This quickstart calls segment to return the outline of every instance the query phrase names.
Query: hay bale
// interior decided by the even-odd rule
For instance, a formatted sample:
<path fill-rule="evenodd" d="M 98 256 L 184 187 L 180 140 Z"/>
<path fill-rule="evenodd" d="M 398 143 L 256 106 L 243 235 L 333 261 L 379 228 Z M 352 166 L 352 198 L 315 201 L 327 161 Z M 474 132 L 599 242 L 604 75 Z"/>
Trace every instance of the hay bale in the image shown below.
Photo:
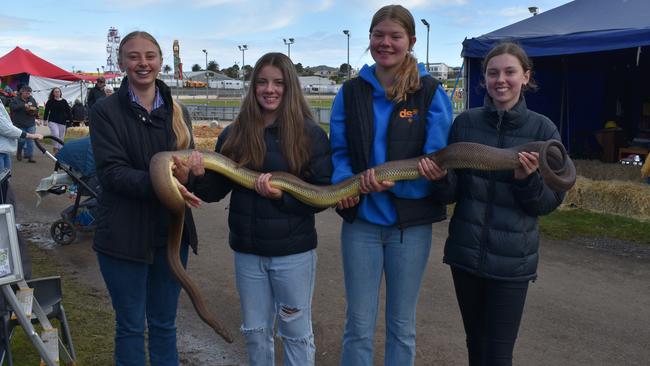
<path fill-rule="evenodd" d="M 67 138 L 71 138 L 73 139 L 83 137 L 89 135 L 89 128 L 86 126 L 82 126 L 78 127 L 70 127 L 66 129 L 66 132 L 65 137 Z"/>
<path fill-rule="evenodd" d="M 618 163 L 606 163 L 596 160 L 574 160 L 576 168 L 577 174 L 586 178 L 597 180 L 616 180 L 638 182 L 642 182 L 640 171 L 641 170 L 639 166 L 625 165 Z"/>
<path fill-rule="evenodd" d="M 195 147 L 197 150 L 204 151 L 210 151 L 210 152 L 214 151 L 214 150 L 216 143 L 217 138 L 215 137 L 195 137 L 194 139 Z"/>
<path fill-rule="evenodd" d="M 644 220 L 650 220 L 650 185 L 636 182 L 616 180 L 594 180 L 580 176 L 578 176 L 575 186 L 568 192 L 561 208 L 579 208 L 595 212 L 613 214 Z"/>

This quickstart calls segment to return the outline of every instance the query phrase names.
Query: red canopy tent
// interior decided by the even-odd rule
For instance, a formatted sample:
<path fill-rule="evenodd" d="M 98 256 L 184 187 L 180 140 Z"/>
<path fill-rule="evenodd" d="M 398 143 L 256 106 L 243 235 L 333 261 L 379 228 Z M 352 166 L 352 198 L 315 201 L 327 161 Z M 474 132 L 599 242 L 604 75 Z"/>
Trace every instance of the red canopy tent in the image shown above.
<path fill-rule="evenodd" d="M 26 50 L 16 46 L 13 50 L 0 58 L 0 77 L 25 73 L 31 75 L 66 81 L 76 81 L 83 80 L 94 81 L 96 77 L 74 74 L 64 70 Z"/>

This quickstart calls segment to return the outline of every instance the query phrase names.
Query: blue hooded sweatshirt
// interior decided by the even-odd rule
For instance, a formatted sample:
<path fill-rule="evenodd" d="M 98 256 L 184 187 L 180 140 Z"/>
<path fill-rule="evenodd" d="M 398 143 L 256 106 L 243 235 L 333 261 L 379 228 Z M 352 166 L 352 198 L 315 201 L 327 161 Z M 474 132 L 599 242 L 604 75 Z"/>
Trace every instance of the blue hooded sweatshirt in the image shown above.
<path fill-rule="evenodd" d="M 394 102 L 387 99 L 385 91 L 375 76 L 375 65 L 370 66 L 364 65 L 359 74 L 361 78 L 371 84 L 373 89 L 374 139 L 371 157 L 370 168 L 386 162 L 387 139 L 389 120 L 395 106 Z M 330 138 L 332 150 L 332 160 L 334 169 L 331 183 L 336 184 L 354 175 L 351 165 L 348 150 L 346 135 L 346 120 L 344 104 L 343 89 L 341 89 L 335 98 L 333 103 L 330 124 Z M 427 113 L 426 137 L 422 154 L 432 153 L 446 146 L 452 119 L 451 103 L 443 87 L 439 85 Z M 360 204 L 357 217 L 374 224 L 385 226 L 391 226 L 397 224 L 397 213 L 388 191 L 367 194 Z M 420 199 L 432 193 L 432 184 L 424 178 L 409 181 L 398 181 L 390 190 L 396 197 L 410 199 Z M 427 75 L 422 63 L 418 66 L 421 77 Z"/>

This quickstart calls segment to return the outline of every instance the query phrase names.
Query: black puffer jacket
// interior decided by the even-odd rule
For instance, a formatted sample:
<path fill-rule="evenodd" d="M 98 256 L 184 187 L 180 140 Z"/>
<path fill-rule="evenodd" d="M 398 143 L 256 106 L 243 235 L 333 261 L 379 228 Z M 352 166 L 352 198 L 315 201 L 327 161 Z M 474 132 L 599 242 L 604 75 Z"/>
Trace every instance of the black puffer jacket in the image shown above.
<path fill-rule="evenodd" d="M 317 242 L 314 214 L 322 210 L 304 204 L 285 192 L 279 201 L 262 197 L 253 190 L 245 188 L 230 181 L 225 177 L 207 170 L 204 176 L 196 179 L 191 189 L 200 197 L 207 202 L 217 201 L 225 197 L 232 189 L 228 219 L 230 231 L 229 240 L 231 248 L 235 251 L 263 256 L 282 256 L 300 253 L 316 248 Z M 310 183 L 318 185 L 329 185 L 332 172 L 330 147 L 325 131 L 313 121 L 305 120 L 305 128 L 310 148 L 309 173 L 303 174 L 300 178 Z M 265 129 L 264 137 L 266 146 L 266 152 L 261 172 L 288 171 L 288 165 L 280 149 L 277 122 Z M 219 137 L 215 151 L 220 152 L 224 142 L 228 137 L 232 126 L 228 126 Z"/>
<path fill-rule="evenodd" d="M 165 105 L 149 113 L 143 108 L 130 100 L 128 93 L 128 79 L 124 78 L 123 82 L 118 92 L 99 101 L 90 112 L 90 132 L 97 172 L 102 189 L 99 199 L 97 225 L 94 240 L 94 249 L 105 254 L 125 259 L 151 263 L 153 259 L 153 249 L 166 245 L 170 216 L 154 192 L 149 173 L 149 161 L 156 152 L 175 150 L 176 139 L 172 129 L 172 100 L 170 89 L 162 82 L 157 79 L 156 84 L 164 100 Z M 191 211 L 186 209 L 183 242 L 190 245 L 196 250 L 197 239 Z M 191 122 L 189 114 L 184 108 L 184 118 L 191 133 Z"/>
<path fill-rule="evenodd" d="M 539 235 L 537 217 L 551 212 L 561 204 L 564 195 L 553 191 L 544 184 L 538 171 L 532 174 L 524 181 L 514 180 L 514 171 L 494 172 L 471 170 L 456 170 L 456 205 L 449 229 L 449 235 L 445 247 L 444 262 L 482 277 L 515 281 L 535 279 L 538 262 Z M 554 124 L 546 117 L 527 109 L 523 98 L 509 111 L 497 111 L 488 97 L 483 107 L 468 110 L 457 117 L 452 126 L 449 143 L 462 141 L 479 143 L 502 148 L 512 147 L 532 141 L 555 139 L 560 140 L 559 134 Z"/>

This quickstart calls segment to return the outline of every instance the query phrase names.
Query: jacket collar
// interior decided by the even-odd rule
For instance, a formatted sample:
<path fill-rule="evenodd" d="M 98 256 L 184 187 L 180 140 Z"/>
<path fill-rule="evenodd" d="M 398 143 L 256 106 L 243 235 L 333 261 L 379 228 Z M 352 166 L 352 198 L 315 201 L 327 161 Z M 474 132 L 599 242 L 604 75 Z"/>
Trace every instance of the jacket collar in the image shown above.
<path fill-rule="evenodd" d="M 171 108 L 172 104 L 172 100 L 171 91 L 167 85 L 162 81 L 157 78 L 155 82 L 160 94 L 164 101 L 165 106 Z M 130 99 L 128 91 L 128 77 L 125 76 L 123 79 L 119 89 L 117 93 L 121 103 L 124 105 L 130 105 Z"/>
<path fill-rule="evenodd" d="M 519 127 L 525 123 L 527 119 L 528 111 L 524 95 L 521 95 L 519 101 L 509 110 L 500 110 L 496 108 L 491 97 L 486 94 L 484 101 L 484 107 L 490 118 L 488 120 L 495 128 L 501 119 L 501 128 L 513 129 Z"/>

